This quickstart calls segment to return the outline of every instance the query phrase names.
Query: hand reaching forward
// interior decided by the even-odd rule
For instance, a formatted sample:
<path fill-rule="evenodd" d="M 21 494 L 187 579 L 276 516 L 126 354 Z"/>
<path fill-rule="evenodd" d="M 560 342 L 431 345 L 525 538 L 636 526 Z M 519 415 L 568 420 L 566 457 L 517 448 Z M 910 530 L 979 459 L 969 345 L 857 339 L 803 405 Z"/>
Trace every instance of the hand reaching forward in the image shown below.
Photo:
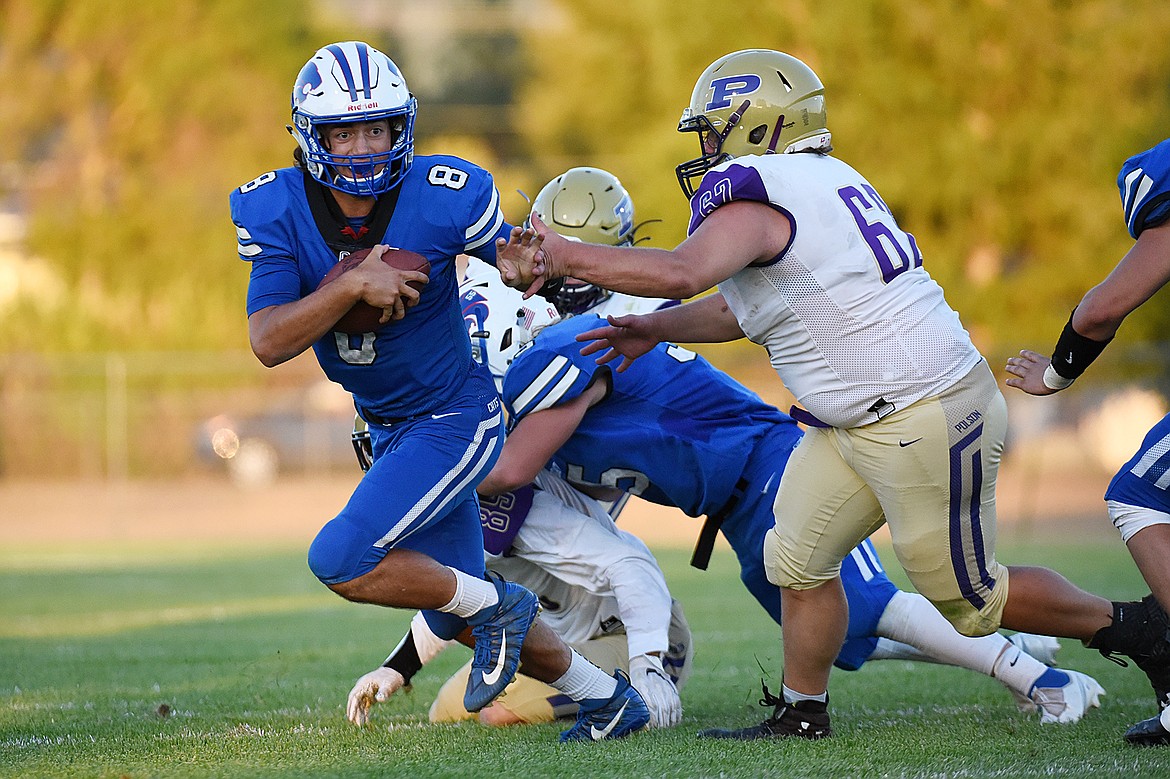
<path fill-rule="evenodd" d="M 515 226 L 512 230 L 507 241 L 499 237 L 496 242 L 497 259 L 496 264 L 502 279 L 508 286 L 526 291 L 526 297 L 540 288 L 545 281 L 542 249 L 543 237 L 533 230 Z"/>
<path fill-rule="evenodd" d="M 1051 363 L 1050 358 L 1029 350 L 1022 350 L 1018 357 L 1008 358 L 1006 370 L 1016 378 L 1007 378 L 1005 383 L 1009 386 L 1017 388 L 1032 395 L 1040 396 L 1053 394 L 1058 391 L 1046 385 L 1043 378 L 1046 370 Z"/>
<path fill-rule="evenodd" d="M 354 725 L 363 726 L 369 722 L 370 710 L 374 703 L 383 703 L 392 695 L 405 686 L 405 680 L 399 672 L 387 667 L 380 667 L 360 677 L 348 695 L 347 717 Z"/>
<path fill-rule="evenodd" d="M 588 355 L 608 350 L 595 359 L 598 364 L 607 364 L 619 357 L 623 358 L 616 371 L 624 372 L 635 359 L 651 351 L 661 340 L 654 334 L 647 316 L 630 314 L 617 317 L 611 315 L 607 317 L 608 325 L 580 333 L 576 337 L 577 342 L 590 342 L 580 350 L 582 355 Z"/>

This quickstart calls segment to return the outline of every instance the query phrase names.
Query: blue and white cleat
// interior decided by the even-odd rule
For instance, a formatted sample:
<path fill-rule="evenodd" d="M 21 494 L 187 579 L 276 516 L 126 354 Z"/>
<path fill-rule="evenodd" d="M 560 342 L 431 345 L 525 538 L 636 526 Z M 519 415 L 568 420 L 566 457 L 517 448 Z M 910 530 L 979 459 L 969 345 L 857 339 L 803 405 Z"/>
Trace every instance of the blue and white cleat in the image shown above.
<path fill-rule="evenodd" d="M 1028 696 L 1016 695 L 1018 708 L 1023 712 L 1040 712 L 1042 724 L 1066 724 L 1078 722 L 1089 710 L 1100 706 L 1100 697 L 1106 693 L 1103 687 L 1093 678 L 1077 671 L 1057 669 L 1050 669 L 1034 685 Z"/>
<path fill-rule="evenodd" d="M 648 726 L 650 719 L 649 711 L 641 696 L 630 684 L 628 677 L 619 669 L 614 675 L 618 683 L 614 695 L 607 699 L 589 699 L 581 701 L 577 719 L 573 727 L 561 733 L 559 742 L 598 741 L 621 738 Z"/>
<path fill-rule="evenodd" d="M 475 642 L 474 654 L 464 698 L 464 705 L 468 712 L 476 712 L 484 708 L 501 693 L 514 678 L 519 667 L 522 644 L 540 609 L 537 596 L 522 586 L 504 580 L 496 574 L 488 573 L 489 579 L 495 586 L 499 595 L 498 603 L 482 610 L 468 619 Z"/>

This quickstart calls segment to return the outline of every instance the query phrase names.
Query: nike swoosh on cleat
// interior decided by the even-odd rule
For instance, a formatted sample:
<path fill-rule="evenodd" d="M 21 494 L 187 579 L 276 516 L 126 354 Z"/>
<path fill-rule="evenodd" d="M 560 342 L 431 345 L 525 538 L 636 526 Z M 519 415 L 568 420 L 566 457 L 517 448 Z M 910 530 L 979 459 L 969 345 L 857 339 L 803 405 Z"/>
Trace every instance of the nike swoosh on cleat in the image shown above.
<path fill-rule="evenodd" d="M 904 448 L 918 442 L 922 440 L 921 437 L 909 441 L 905 441 L 899 440 L 899 446 Z"/>
<path fill-rule="evenodd" d="M 481 672 L 482 680 L 486 685 L 491 686 L 495 684 L 500 678 L 504 669 L 505 657 L 507 646 L 507 637 L 506 630 L 501 630 L 501 648 L 494 668 L 489 672 L 485 673 Z"/>
<path fill-rule="evenodd" d="M 599 730 L 596 726 L 591 725 L 590 730 L 591 738 L 595 741 L 600 741 L 607 737 L 614 729 L 620 720 L 629 702 L 628 698 L 619 711 L 604 728 Z"/>

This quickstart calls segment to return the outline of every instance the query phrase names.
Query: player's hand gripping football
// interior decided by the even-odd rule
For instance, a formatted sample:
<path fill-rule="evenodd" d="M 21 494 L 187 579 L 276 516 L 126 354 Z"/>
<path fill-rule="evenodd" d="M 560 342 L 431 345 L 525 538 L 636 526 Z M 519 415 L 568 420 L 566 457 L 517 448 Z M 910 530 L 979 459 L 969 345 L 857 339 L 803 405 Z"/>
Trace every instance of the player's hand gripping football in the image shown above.
<path fill-rule="evenodd" d="M 1056 390 L 1046 385 L 1043 379 L 1045 371 L 1051 363 L 1050 358 L 1029 350 L 1022 350 L 1019 355 L 1008 359 L 1006 369 L 1015 378 L 1008 378 L 1005 383 L 1030 394 L 1040 396 L 1053 394 Z"/>
<path fill-rule="evenodd" d="M 383 703 L 392 695 L 405 686 L 405 680 L 398 671 L 385 667 L 380 667 L 360 677 L 349 694 L 347 706 L 347 717 L 354 725 L 363 726 L 369 722 L 371 706 L 376 703 Z"/>
<path fill-rule="evenodd" d="M 650 715 L 650 728 L 674 727 L 682 722 L 682 704 L 676 687 L 665 671 L 660 657 L 650 654 L 643 654 L 630 659 L 630 682 L 642 697 L 648 707 Z"/>
<path fill-rule="evenodd" d="M 418 303 L 422 286 L 430 280 L 425 273 L 393 267 L 383 261 L 382 256 L 389 247 L 379 244 L 373 248 L 365 260 L 353 272 L 363 284 L 361 299 L 372 306 L 383 309 L 383 315 L 380 324 L 403 319 L 406 309 Z"/>

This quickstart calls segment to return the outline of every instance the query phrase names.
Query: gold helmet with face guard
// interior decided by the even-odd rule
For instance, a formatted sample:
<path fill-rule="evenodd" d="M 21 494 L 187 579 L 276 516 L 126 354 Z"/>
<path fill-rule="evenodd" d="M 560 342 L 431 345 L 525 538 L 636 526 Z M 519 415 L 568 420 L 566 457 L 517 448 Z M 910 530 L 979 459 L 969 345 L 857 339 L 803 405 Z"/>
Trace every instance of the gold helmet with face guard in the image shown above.
<path fill-rule="evenodd" d="M 752 49 L 726 55 L 713 62 L 700 76 L 678 126 L 678 132 L 696 132 L 700 137 L 701 155 L 676 167 L 679 182 L 688 199 L 694 194 L 695 182 L 711 168 L 729 159 L 745 155 L 811 151 L 825 153 L 831 151 L 831 135 L 827 127 L 823 85 L 815 73 L 797 58 L 774 50 Z"/>
<path fill-rule="evenodd" d="M 616 176 L 604 170 L 590 167 L 575 167 L 549 181 L 541 190 L 533 202 L 532 210 L 553 230 L 564 237 L 585 242 L 616 246 L 628 246 L 634 243 L 634 209 L 630 196 Z M 562 288 L 550 299 L 563 315 L 582 313 L 609 297 L 612 293 L 587 282 L 566 278 Z"/>

